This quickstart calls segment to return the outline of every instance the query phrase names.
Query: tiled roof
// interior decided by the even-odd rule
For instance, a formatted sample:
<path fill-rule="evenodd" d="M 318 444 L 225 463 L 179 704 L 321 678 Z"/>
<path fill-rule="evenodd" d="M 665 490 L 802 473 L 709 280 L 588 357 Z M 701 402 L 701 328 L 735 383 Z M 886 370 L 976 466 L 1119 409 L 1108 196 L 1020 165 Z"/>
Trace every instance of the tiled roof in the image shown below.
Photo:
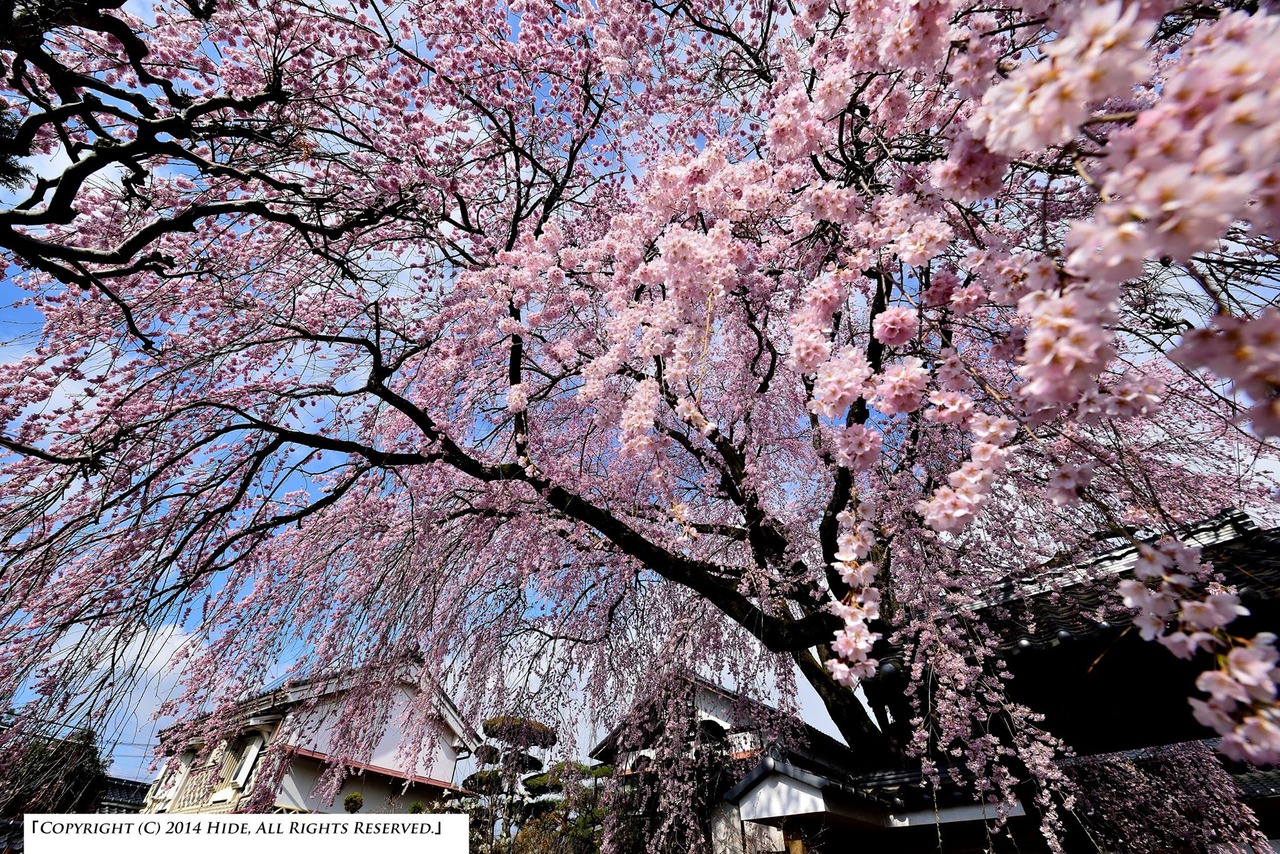
<path fill-rule="evenodd" d="M 918 767 L 867 772 L 854 772 L 845 767 L 841 758 L 826 761 L 773 745 L 766 754 L 724 797 L 731 802 L 736 802 L 754 787 L 759 780 L 772 774 L 790 777 L 822 791 L 834 791 L 889 811 L 908 811 L 958 805 L 972 800 L 972 792 L 956 783 L 944 768 L 940 778 L 940 787 L 936 790 Z"/>
<path fill-rule="evenodd" d="M 0 819 L 0 854 L 18 854 L 24 850 L 24 829 L 22 819 Z"/>
<path fill-rule="evenodd" d="M 242 719 L 264 714 L 281 714 L 291 708 L 326 697 L 338 695 L 359 684 L 359 673 L 353 670 L 345 670 L 329 675 L 288 675 L 277 677 L 255 690 L 247 693 L 238 701 L 235 712 Z M 457 735 L 467 750 L 473 750 L 482 740 L 440 685 L 432 681 L 424 685 L 418 679 L 418 663 L 414 662 L 405 666 L 397 678 L 400 683 L 416 690 L 432 690 L 441 718 Z M 164 745 L 179 727 L 172 726 L 159 731 L 160 742 Z"/>
<path fill-rule="evenodd" d="M 1048 568 L 1030 584 L 1006 580 L 992 588 L 985 603 L 977 609 L 989 617 L 1005 652 L 1050 647 L 1068 639 L 1085 637 L 1129 625 L 1132 616 L 1115 594 L 1117 580 L 1131 575 L 1137 556 L 1133 545 L 1126 545 L 1082 563 Z M 1238 588 L 1246 607 L 1252 602 L 1280 600 L 1280 529 L 1260 529 L 1248 516 L 1237 511 L 1226 511 L 1181 531 L 1180 540 L 1201 547 L 1203 560 L 1212 563 L 1225 582 Z"/>
<path fill-rule="evenodd" d="M 1131 575 L 1137 558 L 1135 546 L 1126 544 L 1096 556 L 1073 562 L 1065 557 L 1042 566 L 1034 578 L 1007 577 L 978 592 L 978 603 L 954 612 L 959 620 L 969 615 L 992 628 L 999 639 L 999 649 L 1007 655 L 1054 647 L 1070 640 L 1117 633 L 1131 624 L 1132 612 L 1123 606 L 1116 592 L 1118 580 Z M 1236 586 L 1245 605 L 1264 603 L 1280 608 L 1280 528 L 1261 529 L 1245 512 L 1226 510 L 1208 519 L 1181 529 L 1179 539 L 1202 549 L 1202 560 L 1212 563 L 1226 584 Z M 895 675 L 904 668 L 903 649 L 881 640 L 874 651 L 886 674 Z"/>
<path fill-rule="evenodd" d="M 1247 772 L 1235 775 L 1234 778 L 1243 798 L 1249 801 L 1280 797 L 1280 769 L 1253 769 Z"/>
<path fill-rule="evenodd" d="M 150 784 L 146 782 L 137 781 L 115 777 L 108 777 L 105 789 L 101 799 L 103 807 L 134 808 L 130 811 L 140 811 Z"/>

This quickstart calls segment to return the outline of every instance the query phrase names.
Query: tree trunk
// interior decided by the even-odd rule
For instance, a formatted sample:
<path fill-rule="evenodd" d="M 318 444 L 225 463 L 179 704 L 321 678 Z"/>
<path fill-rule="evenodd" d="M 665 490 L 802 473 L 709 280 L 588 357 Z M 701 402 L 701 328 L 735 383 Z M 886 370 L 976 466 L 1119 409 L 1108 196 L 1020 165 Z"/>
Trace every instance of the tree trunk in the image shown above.
<path fill-rule="evenodd" d="M 900 765 L 902 760 L 898 751 L 873 720 L 867 708 L 850 689 L 836 683 L 825 667 L 808 651 L 794 653 L 793 657 L 807 681 L 812 685 L 844 739 L 856 754 L 858 768 L 865 770 L 881 769 Z"/>

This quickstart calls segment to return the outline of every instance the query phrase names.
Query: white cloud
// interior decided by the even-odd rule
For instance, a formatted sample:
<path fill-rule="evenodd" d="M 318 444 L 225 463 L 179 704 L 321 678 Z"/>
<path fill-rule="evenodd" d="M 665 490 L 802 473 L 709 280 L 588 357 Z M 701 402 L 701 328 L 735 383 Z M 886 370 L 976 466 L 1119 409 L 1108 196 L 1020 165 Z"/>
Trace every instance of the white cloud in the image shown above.
<path fill-rule="evenodd" d="M 105 749 L 112 755 L 111 774 L 132 779 L 149 779 L 158 742 L 157 733 L 160 728 L 172 722 L 157 718 L 160 706 L 175 696 L 179 689 L 180 673 L 174 662 L 178 653 L 192 642 L 192 636 L 178 626 L 167 625 L 138 637 L 126 647 L 124 655 L 136 664 L 136 681 L 121 701 L 117 712 L 103 727 L 99 734 Z"/>
<path fill-rule="evenodd" d="M 112 758 L 109 774 L 132 779 L 149 779 L 158 741 L 157 731 L 173 721 L 157 718 L 161 706 L 179 693 L 180 670 L 175 663 L 183 650 L 195 641 L 190 633 L 176 625 L 166 624 L 155 628 L 141 628 L 133 632 L 118 629 L 87 634 L 82 631 L 72 631 L 52 650 L 51 660 L 111 661 L 111 666 L 100 666 L 82 675 L 82 683 L 111 693 L 109 702 L 95 702 L 93 707 L 111 709 L 104 718 L 65 720 L 68 726 L 90 728 L 97 736 L 104 753 Z M 107 696 L 99 696 L 95 700 L 106 701 Z"/>

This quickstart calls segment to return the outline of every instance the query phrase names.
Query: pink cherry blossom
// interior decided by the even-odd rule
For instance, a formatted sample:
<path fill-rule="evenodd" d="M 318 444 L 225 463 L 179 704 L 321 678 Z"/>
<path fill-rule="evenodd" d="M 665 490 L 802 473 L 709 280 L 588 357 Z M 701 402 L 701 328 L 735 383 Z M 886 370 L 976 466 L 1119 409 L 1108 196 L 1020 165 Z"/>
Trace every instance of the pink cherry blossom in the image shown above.
<path fill-rule="evenodd" d="M 910 357 L 890 366 L 876 378 L 872 403 L 879 409 L 887 414 L 909 413 L 919 408 L 928 380 L 928 373 L 921 360 L 915 357 Z"/>
<path fill-rule="evenodd" d="M 1154 29 L 1154 21 L 1138 19 L 1138 5 L 1113 1 L 1082 6 L 1064 35 L 1043 47 L 1044 60 L 1024 62 L 1003 82 L 987 90 L 971 125 L 982 134 L 991 150 L 1010 155 L 1068 142 L 1088 116 L 1092 105 L 1112 97 L 1125 95 L 1147 74 L 1144 45 Z"/>
<path fill-rule="evenodd" d="M 821 413 L 829 418 L 834 418 L 841 414 L 858 399 L 868 394 L 867 381 L 871 378 L 872 372 L 862 351 L 848 346 L 818 367 L 815 380 L 813 398 L 809 405 L 812 411 Z"/>
<path fill-rule="evenodd" d="M 969 396 L 961 392 L 951 391 L 934 392 L 929 399 L 932 406 L 925 414 L 926 418 L 934 422 L 962 426 L 966 424 L 973 410 L 973 401 Z"/>
<path fill-rule="evenodd" d="M 1221 377 L 1231 380 L 1253 403 L 1247 414 L 1260 435 L 1280 435 L 1280 310 L 1270 306 L 1255 319 L 1247 320 L 1231 317 L 1218 317 L 1216 328 L 1196 330 L 1187 335 L 1182 344 L 1175 352 L 1175 357 L 1190 367 L 1204 367 Z"/>
<path fill-rule="evenodd" d="M 836 461 L 845 468 L 866 469 L 872 466 L 879 457 L 883 443 L 883 435 L 878 431 L 858 424 L 854 424 L 836 433 L 834 439 Z"/>
<path fill-rule="evenodd" d="M 909 307 L 896 306 L 888 308 L 876 316 L 873 326 L 874 334 L 877 339 L 888 346 L 900 346 L 906 344 L 914 338 L 919 328 L 919 323 L 916 311 Z"/>

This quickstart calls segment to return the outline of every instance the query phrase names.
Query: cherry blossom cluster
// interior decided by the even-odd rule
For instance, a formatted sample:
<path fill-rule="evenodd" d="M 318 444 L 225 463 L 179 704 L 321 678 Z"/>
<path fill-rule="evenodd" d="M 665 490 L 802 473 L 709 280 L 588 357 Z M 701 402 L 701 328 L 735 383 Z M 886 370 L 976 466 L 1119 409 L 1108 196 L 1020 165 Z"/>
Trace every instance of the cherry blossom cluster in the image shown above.
<path fill-rule="evenodd" d="M 815 376 L 813 398 L 809 405 L 809 409 L 828 418 L 835 418 L 842 414 L 857 400 L 868 395 L 868 382 L 871 378 L 872 371 L 862 350 L 852 347 L 845 347 L 820 365 Z"/>
<path fill-rule="evenodd" d="M 875 563 L 866 560 L 873 543 L 873 533 L 868 525 L 857 521 L 855 514 L 846 510 L 837 515 L 841 528 L 838 541 L 839 547 L 832 565 L 850 591 L 843 601 L 832 603 L 832 609 L 844 622 L 844 628 L 837 632 L 831 645 L 836 656 L 826 662 L 827 668 L 839 684 L 852 688 L 859 680 L 874 676 L 878 662 L 870 654 L 881 633 L 870 630 L 868 623 L 880 617 L 880 592 L 874 585 L 878 569 Z"/>
<path fill-rule="evenodd" d="M 824 182 L 810 187 L 805 194 L 804 210 L 816 219 L 847 225 L 853 225 L 861 221 L 861 216 L 865 211 L 865 203 L 859 194 L 849 188 L 840 186 L 831 182 Z"/>
<path fill-rule="evenodd" d="M 1091 834 L 1102 849 L 1152 853 L 1188 847 L 1237 852 L 1264 850 L 1269 845 L 1253 811 L 1237 797 L 1238 785 L 1210 747 L 1200 740 L 1120 753 L 1068 758 L 1063 764 L 1076 797 L 1076 814 L 1091 817 Z"/>
<path fill-rule="evenodd" d="M 825 117 L 818 114 L 810 100 L 801 81 L 796 79 L 780 96 L 775 117 L 769 126 L 768 139 L 771 149 L 780 159 L 788 160 L 815 154 L 820 151 L 825 141 L 829 138 L 830 128 L 824 121 Z"/>
<path fill-rule="evenodd" d="M 1003 709 L 1015 734 L 1010 744 L 990 733 L 989 703 L 1004 695 L 1003 682 L 1009 678 L 1006 662 L 998 659 L 984 663 L 981 657 L 971 657 L 964 624 L 938 613 L 933 621 L 921 625 L 914 639 L 915 654 L 909 659 L 912 676 L 920 679 L 926 665 L 935 670 L 940 684 L 926 709 L 922 702 L 913 701 L 913 752 L 922 757 L 923 770 L 938 786 L 946 772 L 956 784 L 962 784 L 966 776 L 979 780 L 975 794 L 993 810 L 997 827 L 1007 820 L 1026 795 L 1017 791 L 1019 779 L 1009 768 L 1010 759 L 1027 769 L 1040 784 L 1034 800 L 1041 812 L 1042 830 L 1050 851 L 1061 852 L 1059 807 L 1071 810 L 1075 797 L 1065 782 L 1061 758 L 1068 749 L 1042 727 L 1043 716 L 1007 700 Z"/>
<path fill-rule="evenodd" d="M 949 146 L 947 159 L 932 165 L 931 170 L 932 183 L 946 195 L 959 201 L 974 202 L 999 194 L 1009 157 L 989 151 L 983 140 L 966 130 L 959 133 L 957 139 Z"/>
<path fill-rule="evenodd" d="M 790 326 L 792 342 L 789 360 L 792 366 L 802 373 L 814 373 L 831 354 L 829 331 L 832 318 L 845 298 L 844 288 L 840 278 L 833 275 L 824 275 L 814 281 L 806 291 L 801 306 L 791 315 Z M 846 354 L 843 358 L 846 364 L 843 368 L 840 363 L 834 366 L 828 376 L 841 377 L 849 370 L 856 370 L 856 366 L 847 361 L 851 358 Z"/>
<path fill-rule="evenodd" d="M 1054 505 L 1059 506 L 1078 504 L 1082 493 L 1092 481 L 1095 464 L 1091 461 L 1079 464 L 1062 464 L 1049 479 L 1048 493 Z"/>
<path fill-rule="evenodd" d="M 987 90 L 971 124 L 992 151 L 1013 156 L 1073 140 L 1094 105 L 1113 97 L 1129 95 L 1134 85 L 1150 73 L 1145 43 L 1154 31 L 1155 21 L 1139 18 L 1139 4 L 1112 0 L 1098 4 L 1082 3 L 1065 34 L 1034 52 L 1003 82 Z"/>
<path fill-rule="evenodd" d="M 853 424 L 835 431 L 832 440 L 834 451 L 834 458 L 838 465 L 857 470 L 863 470 L 871 468 L 879 458 L 883 445 L 883 434 L 879 431 L 861 424 Z"/>
<path fill-rule="evenodd" d="M 1188 367 L 1205 367 L 1216 375 L 1228 380 L 1253 402 L 1247 413 L 1255 431 L 1260 435 L 1271 436 L 1280 435 L 1280 310 L 1268 307 L 1255 319 L 1221 316 L 1213 328 L 1195 330 L 1187 334 L 1174 356 Z"/>
<path fill-rule="evenodd" d="M 894 306 L 887 309 L 877 315 L 873 325 L 873 333 L 876 339 L 888 346 L 897 347 L 908 343 L 914 338 L 919 329 L 919 320 L 915 309 L 903 306 Z"/>
<path fill-rule="evenodd" d="M 925 413 L 925 419 L 935 423 L 954 425 L 960 427 L 966 426 L 974 410 L 973 398 L 963 392 L 957 391 L 936 391 L 930 395 L 929 402 L 933 405 Z"/>
<path fill-rule="evenodd" d="M 1280 653 L 1276 646 L 1276 636 L 1271 633 L 1260 633 L 1252 638 L 1242 639 L 1223 656 L 1220 669 L 1203 672 L 1197 679 L 1196 687 L 1210 695 L 1207 702 L 1194 697 L 1190 700 L 1196 720 L 1221 734 L 1220 750 L 1229 757 L 1259 765 L 1273 765 L 1280 762 L 1280 706 L 1277 702 L 1277 683 L 1280 679 Z"/>
<path fill-rule="evenodd" d="M 987 250 L 969 254 L 968 262 L 988 283 L 991 300 L 998 305 L 1009 306 L 1018 306 L 1022 298 L 1033 292 L 1043 292 L 1057 289 L 1061 281 L 1060 271 L 1056 260 L 1042 252 L 1028 251 L 1005 253 L 994 253 Z"/>
<path fill-rule="evenodd" d="M 970 448 L 970 459 L 948 475 L 949 486 L 938 486 L 929 498 L 916 503 L 915 508 L 929 527 L 938 532 L 958 533 L 972 523 L 989 497 L 995 480 L 1007 463 L 1008 452 L 1002 447 L 1016 435 L 1017 423 L 1009 418 L 978 413 L 969 418 L 969 427 L 977 441 Z"/>
<path fill-rule="evenodd" d="M 1114 134 L 1107 159 L 1108 171 L 1100 189 L 1105 200 L 1091 219 L 1075 225 L 1067 241 L 1074 249 L 1067 262 L 1073 273 L 1117 282 L 1140 274 L 1144 259 L 1166 257 L 1182 260 L 1214 246 L 1234 220 L 1244 219 L 1266 229 L 1280 218 L 1280 95 L 1273 86 L 1262 85 L 1280 75 L 1280 61 L 1271 48 L 1280 33 L 1280 23 L 1272 16 L 1231 13 L 1197 32 L 1184 48 L 1185 57 L 1162 84 L 1159 102 L 1139 115 L 1132 127 Z"/>
<path fill-rule="evenodd" d="M 1112 290 L 1074 284 L 1061 293 L 1035 291 L 1022 298 L 1018 305 L 1019 312 L 1028 319 L 1019 372 L 1025 381 L 1018 393 L 1035 405 L 1063 405 L 1073 403 L 1094 386 L 1096 376 L 1115 354 L 1110 327 L 1116 318 Z"/>
<path fill-rule="evenodd" d="M 1135 578 L 1120 582 L 1119 589 L 1127 606 L 1138 610 L 1133 621 L 1144 640 L 1157 639 L 1182 657 L 1189 657 L 1199 649 L 1212 647 L 1216 640 L 1210 630 L 1221 628 L 1237 614 L 1232 610 L 1238 602 L 1231 594 L 1221 593 L 1217 599 L 1219 607 L 1207 612 L 1215 617 L 1209 624 L 1201 625 L 1198 619 L 1187 624 L 1194 630 L 1190 635 L 1183 632 L 1166 635 L 1166 623 L 1178 613 L 1181 598 L 1197 581 L 1205 576 L 1207 570 L 1199 563 L 1199 549 L 1190 548 L 1171 538 L 1166 538 L 1155 545 L 1140 542 L 1134 569 Z"/>
<path fill-rule="evenodd" d="M 1166 385 L 1160 377 L 1130 369 L 1108 388 L 1091 388 L 1082 395 L 1076 407 L 1075 417 L 1079 423 L 1092 425 L 1100 423 L 1105 419 L 1121 419 L 1148 418 L 1156 415 L 1161 411 L 1163 398 L 1166 392 Z"/>
<path fill-rule="evenodd" d="M 910 413 L 920 408 L 927 387 L 930 373 L 920 358 L 912 356 L 890 365 L 876 377 L 871 400 L 872 405 L 882 412 L 888 415 Z"/>
<path fill-rule="evenodd" d="M 924 265 L 943 253 L 954 239 L 954 231 L 935 204 L 906 193 L 882 196 L 876 200 L 872 208 L 874 227 L 867 229 L 867 236 L 870 242 L 883 245 L 897 254 L 903 262 L 914 267 Z"/>
<path fill-rule="evenodd" d="M 620 422 L 621 432 L 621 453 L 625 455 L 640 455 L 653 451 L 656 445 L 651 433 L 661 395 L 658 383 L 652 379 L 646 379 L 637 384 L 628 403 L 623 409 Z"/>
<path fill-rule="evenodd" d="M 1276 702 L 1280 655 L 1274 633 L 1260 633 L 1250 639 L 1232 636 L 1226 628 L 1236 617 L 1249 614 L 1237 595 L 1214 582 L 1203 584 L 1210 568 L 1200 563 L 1200 552 L 1169 537 L 1155 544 L 1139 543 L 1133 578 L 1120 581 L 1119 588 L 1125 605 L 1136 610 L 1133 622 L 1144 639 L 1158 641 L 1179 658 L 1190 658 L 1202 650 L 1214 654 L 1218 666 L 1199 675 L 1195 687 L 1209 695 L 1208 701 L 1193 697 L 1189 700 L 1197 721 L 1221 734 L 1221 750 L 1230 757 L 1259 764 L 1273 764 L 1280 760 L 1280 703 Z"/>

